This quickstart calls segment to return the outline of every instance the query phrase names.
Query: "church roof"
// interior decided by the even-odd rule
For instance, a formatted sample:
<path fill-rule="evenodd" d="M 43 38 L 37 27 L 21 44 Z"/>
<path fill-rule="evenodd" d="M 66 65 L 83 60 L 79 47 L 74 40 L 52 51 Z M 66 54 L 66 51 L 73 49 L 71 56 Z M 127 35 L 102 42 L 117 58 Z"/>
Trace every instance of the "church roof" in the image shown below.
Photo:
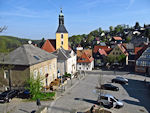
<path fill-rule="evenodd" d="M 65 27 L 64 25 L 59 25 L 57 30 L 56 33 L 68 33 L 68 32 Z"/>
<path fill-rule="evenodd" d="M 46 40 L 46 41 L 43 45 L 41 49 L 42 49 L 50 53 L 56 51 L 56 49 L 55 48 L 49 40 Z M 56 41 L 55 40 L 55 42 L 56 42 Z"/>

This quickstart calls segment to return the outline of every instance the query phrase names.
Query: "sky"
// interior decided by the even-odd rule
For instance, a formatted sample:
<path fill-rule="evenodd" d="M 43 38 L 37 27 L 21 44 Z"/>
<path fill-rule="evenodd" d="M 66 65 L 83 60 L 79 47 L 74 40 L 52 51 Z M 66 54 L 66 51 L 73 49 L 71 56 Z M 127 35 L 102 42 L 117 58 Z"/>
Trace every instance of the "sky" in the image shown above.
<path fill-rule="evenodd" d="M 44 37 L 46 39 L 53 39 L 55 38 L 55 34 L 58 26 L 58 18 L 60 11 L 60 7 L 61 9 L 62 7 L 65 18 L 65 26 L 69 32 L 69 36 L 83 34 L 87 34 L 92 31 L 99 28 L 100 27 L 104 30 L 108 30 L 110 25 L 111 26 L 115 26 L 121 24 L 126 24 L 130 26 L 134 26 L 137 21 L 139 22 L 142 27 L 145 24 L 150 24 L 150 0 L 0 0 L 0 26 L 7 26 L 7 30 L 6 30 L 2 33 L 0 35 L 5 35 L 14 36 L 22 38 L 27 38 L 37 40 L 41 39 Z"/>

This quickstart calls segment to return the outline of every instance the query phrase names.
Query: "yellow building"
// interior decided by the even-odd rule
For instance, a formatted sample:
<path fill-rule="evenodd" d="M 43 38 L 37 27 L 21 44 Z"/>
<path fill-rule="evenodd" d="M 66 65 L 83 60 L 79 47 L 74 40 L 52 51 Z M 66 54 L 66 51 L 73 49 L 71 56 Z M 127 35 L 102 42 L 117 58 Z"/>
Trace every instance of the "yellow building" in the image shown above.
<path fill-rule="evenodd" d="M 56 32 L 56 49 L 60 49 L 58 48 L 62 47 L 66 50 L 68 50 L 68 33 L 64 25 L 64 14 L 62 12 L 62 8 L 61 11 L 59 15 L 59 24 L 58 28 Z"/>

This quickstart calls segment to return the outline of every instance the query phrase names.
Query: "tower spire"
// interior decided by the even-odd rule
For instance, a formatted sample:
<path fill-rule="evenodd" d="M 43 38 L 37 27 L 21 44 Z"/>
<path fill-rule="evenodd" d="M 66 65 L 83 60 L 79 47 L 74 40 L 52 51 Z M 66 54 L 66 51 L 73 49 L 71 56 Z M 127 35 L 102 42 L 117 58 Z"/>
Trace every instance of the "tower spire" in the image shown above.
<path fill-rule="evenodd" d="M 62 7 L 60 10 L 59 19 L 59 25 L 64 25 L 64 15 L 62 11 Z"/>

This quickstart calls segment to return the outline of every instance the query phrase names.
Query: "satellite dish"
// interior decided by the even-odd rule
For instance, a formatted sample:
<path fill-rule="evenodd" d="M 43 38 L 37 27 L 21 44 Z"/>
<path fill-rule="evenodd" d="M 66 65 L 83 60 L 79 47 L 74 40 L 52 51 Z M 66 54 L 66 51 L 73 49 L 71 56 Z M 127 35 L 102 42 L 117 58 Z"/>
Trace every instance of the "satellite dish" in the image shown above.
<path fill-rule="evenodd" d="M 28 44 L 32 44 L 32 41 L 30 40 L 29 39 Z"/>

